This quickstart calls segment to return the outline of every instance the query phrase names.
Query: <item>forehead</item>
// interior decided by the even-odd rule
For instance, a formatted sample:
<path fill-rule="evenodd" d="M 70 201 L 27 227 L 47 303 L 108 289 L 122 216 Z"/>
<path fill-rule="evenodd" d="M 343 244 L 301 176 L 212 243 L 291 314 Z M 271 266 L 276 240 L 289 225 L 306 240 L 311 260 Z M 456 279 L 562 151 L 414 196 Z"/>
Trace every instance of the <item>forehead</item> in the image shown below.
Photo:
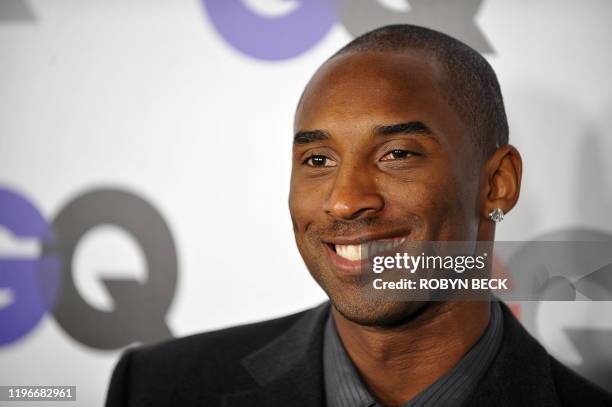
<path fill-rule="evenodd" d="M 350 123 L 356 125 L 379 125 L 381 121 L 392 122 L 411 120 L 429 121 L 428 125 L 435 127 L 457 126 L 458 117 L 448 103 L 442 88 L 444 76 L 439 64 L 422 53 L 416 51 L 399 53 L 393 52 L 362 52 L 348 53 L 334 58 L 323 65 L 316 73 L 307 86 L 297 110 L 294 124 L 296 131 L 314 128 L 336 127 L 340 124 L 346 128 Z"/>

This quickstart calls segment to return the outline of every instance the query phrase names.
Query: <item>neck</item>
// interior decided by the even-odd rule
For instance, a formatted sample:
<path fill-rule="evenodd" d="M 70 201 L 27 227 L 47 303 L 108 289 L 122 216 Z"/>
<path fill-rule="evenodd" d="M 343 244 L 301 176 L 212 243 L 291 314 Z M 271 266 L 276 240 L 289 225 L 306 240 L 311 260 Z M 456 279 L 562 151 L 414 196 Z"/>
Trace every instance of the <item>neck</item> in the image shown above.
<path fill-rule="evenodd" d="M 373 396 L 385 405 L 399 405 L 413 398 L 455 366 L 459 361 L 484 333 L 490 318 L 490 303 L 485 301 L 455 302 L 429 303 L 423 311 L 414 319 L 392 328 L 363 326 L 348 320 L 332 307 L 332 312 L 339 335 L 347 352 Z"/>

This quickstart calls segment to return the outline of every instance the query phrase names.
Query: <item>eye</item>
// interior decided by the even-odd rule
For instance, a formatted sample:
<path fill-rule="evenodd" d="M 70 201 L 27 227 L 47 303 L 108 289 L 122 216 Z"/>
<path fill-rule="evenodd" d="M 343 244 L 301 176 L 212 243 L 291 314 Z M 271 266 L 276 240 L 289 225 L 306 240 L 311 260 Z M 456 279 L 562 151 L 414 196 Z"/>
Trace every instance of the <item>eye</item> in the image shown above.
<path fill-rule="evenodd" d="M 311 156 L 307 158 L 303 163 L 311 167 L 335 167 L 336 165 L 335 161 L 334 161 L 328 157 L 323 155 L 311 155 Z"/>
<path fill-rule="evenodd" d="M 395 149 L 387 153 L 379 160 L 384 161 L 396 160 L 408 158 L 415 156 L 417 156 L 420 154 L 409 151 L 399 149 Z"/>

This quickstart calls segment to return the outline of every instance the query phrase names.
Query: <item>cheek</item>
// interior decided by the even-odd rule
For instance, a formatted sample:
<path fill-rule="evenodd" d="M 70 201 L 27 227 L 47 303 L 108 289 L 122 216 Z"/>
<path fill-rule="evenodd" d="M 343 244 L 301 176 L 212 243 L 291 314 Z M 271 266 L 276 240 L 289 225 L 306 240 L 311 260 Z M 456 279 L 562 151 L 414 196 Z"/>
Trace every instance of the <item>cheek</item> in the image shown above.
<path fill-rule="evenodd" d="M 399 185 L 392 191 L 387 194 L 387 204 L 390 210 L 405 217 L 407 214 L 416 215 L 423 223 L 428 224 L 433 220 L 440 218 L 442 213 L 448 212 L 450 206 L 450 201 L 447 194 L 441 186 L 428 183 L 414 183 Z"/>
<path fill-rule="evenodd" d="M 462 200 L 457 187 L 458 183 L 442 171 L 435 174 L 431 173 L 402 179 L 396 178 L 387 183 L 385 195 L 388 207 L 392 217 L 404 217 L 408 215 L 418 218 L 421 228 L 422 237 L 430 239 L 436 237 L 440 238 L 448 234 L 445 230 L 454 228 L 458 221 L 462 221 Z"/>
<path fill-rule="evenodd" d="M 307 229 L 309 224 L 312 223 L 320 212 L 323 206 L 325 198 L 321 192 L 323 188 L 312 188 L 308 183 L 297 180 L 292 180 L 289 195 L 289 208 L 295 232 L 298 233 L 303 232 Z"/>

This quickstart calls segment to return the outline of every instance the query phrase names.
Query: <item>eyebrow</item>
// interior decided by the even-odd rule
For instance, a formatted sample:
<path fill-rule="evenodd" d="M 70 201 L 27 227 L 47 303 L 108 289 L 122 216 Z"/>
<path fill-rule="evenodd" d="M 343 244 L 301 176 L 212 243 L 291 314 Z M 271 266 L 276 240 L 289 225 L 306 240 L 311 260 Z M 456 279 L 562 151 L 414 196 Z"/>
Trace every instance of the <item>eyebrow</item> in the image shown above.
<path fill-rule="evenodd" d="M 329 133 L 321 130 L 314 130 L 312 131 L 300 131 L 295 134 L 294 139 L 294 144 L 307 144 L 312 142 L 326 140 L 330 138 Z"/>
<path fill-rule="evenodd" d="M 385 136 L 399 134 L 416 134 L 431 135 L 432 131 L 423 123 L 419 121 L 413 121 L 409 122 L 401 123 L 390 125 L 383 125 L 375 127 L 375 134 L 378 135 Z"/>

